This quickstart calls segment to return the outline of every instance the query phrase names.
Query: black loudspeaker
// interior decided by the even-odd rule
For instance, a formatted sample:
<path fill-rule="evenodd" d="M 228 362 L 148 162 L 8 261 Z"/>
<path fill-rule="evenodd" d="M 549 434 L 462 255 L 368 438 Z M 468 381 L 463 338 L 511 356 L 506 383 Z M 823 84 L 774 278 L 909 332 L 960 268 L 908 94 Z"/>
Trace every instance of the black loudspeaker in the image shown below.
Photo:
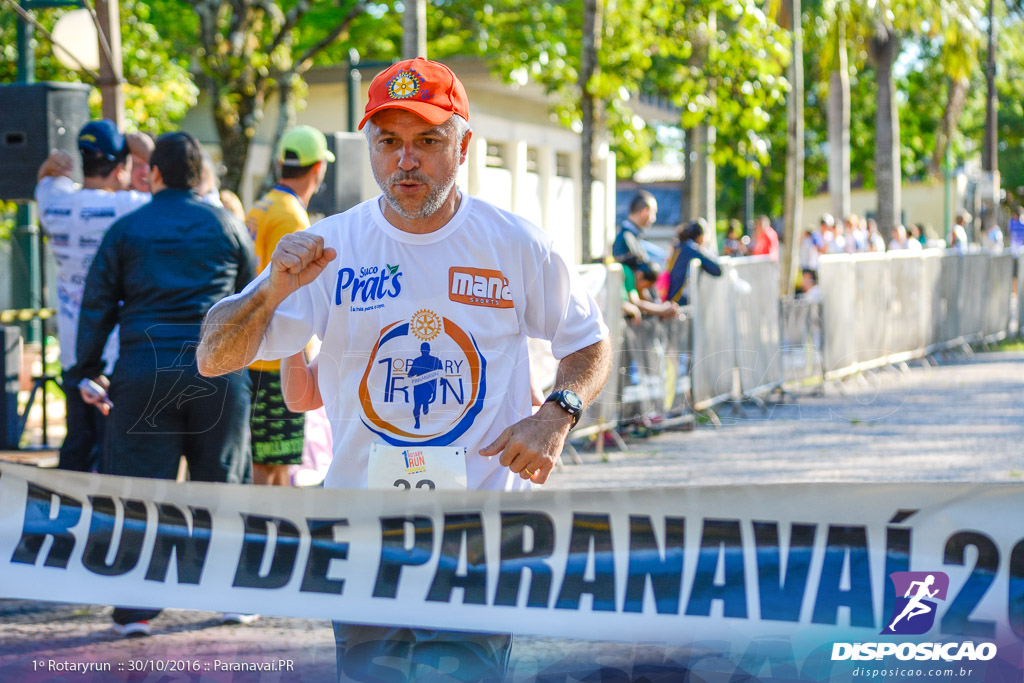
<path fill-rule="evenodd" d="M 20 328 L 0 326 L 0 341 L 3 347 L 0 353 L 0 401 L 0 448 L 9 449 L 17 449 L 19 420 L 18 405 L 19 376 L 22 352 Z"/>
<path fill-rule="evenodd" d="M 368 173 L 369 158 L 365 136 L 361 133 L 336 132 L 326 134 L 328 149 L 336 156 L 336 161 L 328 165 L 324 181 L 319 189 L 311 198 L 308 209 L 311 218 L 317 215 L 329 216 L 349 209 L 362 201 L 362 184 L 364 176 Z"/>
<path fill-rule="evenodd" d="M 29 200 L 33 198 L 37 171 L 52 149 L 62 149 L 72 154 L 76 165 L 73 178 L 77 183 L 82 181 L 80 156 L 77 147 L 77 137 L 80 130 L 90 119 L 88 101 L 90 89 L 86 84 L 44 82 L 29 84 L 0 84 L 0 200 Z"/>

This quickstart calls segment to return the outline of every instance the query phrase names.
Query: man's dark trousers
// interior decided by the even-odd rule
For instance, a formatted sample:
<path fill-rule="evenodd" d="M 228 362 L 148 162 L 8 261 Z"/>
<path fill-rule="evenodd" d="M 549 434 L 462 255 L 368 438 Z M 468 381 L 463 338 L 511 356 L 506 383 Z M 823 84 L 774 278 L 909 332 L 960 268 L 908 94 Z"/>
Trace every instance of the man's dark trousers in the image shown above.
<path fill-rule="evenodd" d="M 249 423 L 250 391 L 248 374 L 244 371 L 213 378 L 201 377 L 195 359 L 195 343 L 186 342 L 178 354 L 152 349 L 123 349 L 111 378 L 110 396 L 114 405 L 107 426 L 107 441 L 101 472 L 108 474 L 165 479 L 176 479 L 181 455 L 186 457 L 191 481 L 251 483 L 251 460 L 249 446 Z M 112 617 L 115 623 L 124 624 L 156 618 L 160 610 L 117 607 Z"/>

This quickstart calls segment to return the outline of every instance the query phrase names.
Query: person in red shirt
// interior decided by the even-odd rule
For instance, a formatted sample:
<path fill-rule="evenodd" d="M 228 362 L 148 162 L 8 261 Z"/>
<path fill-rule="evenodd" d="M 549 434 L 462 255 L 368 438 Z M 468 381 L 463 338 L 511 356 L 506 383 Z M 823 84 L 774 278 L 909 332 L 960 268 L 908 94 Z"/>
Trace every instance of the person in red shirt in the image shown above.
<path fill-rule="evenodd" d="M 770 220 L 767 215 L 762 215 L 754 222 L 754 245 L 751 251 L 751 255 L 767 255 L 774 261 L 779 261 L 779 241 L 777 233 L 771 226 Z"/>

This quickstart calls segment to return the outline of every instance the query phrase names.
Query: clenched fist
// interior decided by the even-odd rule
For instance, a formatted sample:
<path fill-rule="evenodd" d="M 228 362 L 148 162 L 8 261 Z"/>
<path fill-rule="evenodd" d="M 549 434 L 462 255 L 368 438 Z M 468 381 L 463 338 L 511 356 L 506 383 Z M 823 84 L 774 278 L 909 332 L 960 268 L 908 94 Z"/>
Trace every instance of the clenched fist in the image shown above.
<path fill-rule="evenodd" d="M 271 257 L 269 280 L 273 292 L 282 300 L 293 292 L 313 281 L 337 255 L 333 248 L 325 248 L 323 237 L 305 232 L 296 232 L 284 236 L 278 243 Z"/>

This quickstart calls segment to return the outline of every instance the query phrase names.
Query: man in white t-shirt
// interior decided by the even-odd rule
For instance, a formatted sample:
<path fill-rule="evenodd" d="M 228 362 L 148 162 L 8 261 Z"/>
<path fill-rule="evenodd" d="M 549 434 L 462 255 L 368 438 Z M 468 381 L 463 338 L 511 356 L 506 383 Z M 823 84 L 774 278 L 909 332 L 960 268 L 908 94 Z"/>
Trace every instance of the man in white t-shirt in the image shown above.
<path fill-rule="evenodd" d="M 128 190 L 132 170 L 131 144 L 110 120 L 98 120 L 87 123 L 79 133 L 78 144 L 83 166 L 84 180 L 81 188 L 76 187 L 69 177 L 72 167 L 72 157 L 64 152 L 52 154 L 40 168 L 35 198 L 39 206 L 40 221 L 50 243 L 57 265 L 57 320 L 63 383 L 67 404 L 67 435 L 60 451 L 58 468 L 78 471 L 94 471 L 98 468 L 99 453 L 102 446 L 103 418 L 98 409 L 83 402 L 76 385 L 81 380 L 70 371 L 76 364 L 76 332 L 86 276 L 105 233 L 118 218 L 149 202 L 151 195 Z M 117 332 L 111 336 L 104 353 L 104 358 L 110 366 L 117 357 Z"/>
<path fill-rule="evenodd" d="M 585 406 L 596 398 L 610 370 L 610 344 L 598 308 L 543 232 L 520 217 L 463 194 L 454 186 L 458 166 L 465 161 L 470 140 L 468 99 L 460 80 L 443 64 L 416 58 L 395 64 L 374 79 L 361 128 L 366 127 L 372 170 L 383 195 L 281 239 L 266 270 L 240 294 L 221 301 L 207 315 L 198 354 L 200 372 L 215 375 L 243 368 L 255 359 L 279 359 L 300 352 L 314 334 L 322 340 L 317 381 L 334 433 L 335 455 L 324 486 L 338 488 L 523 490 L 546 481 L 569 432 Z M 375 680 L 375 660 L 404 659 L 410 679 L 430 674 L 413 664 L 453 656 L 461 666 L 454 679 L 477 680 L 502 677 L 511 642 L 509 634 L 475 634 L 335 623 L 340 680 Z M 535 415 L 531 413 L 527 336 L 549 339 L 560 363 L 553 393 Z M 417 362 L 429 343 L 430 363 Z"/>

